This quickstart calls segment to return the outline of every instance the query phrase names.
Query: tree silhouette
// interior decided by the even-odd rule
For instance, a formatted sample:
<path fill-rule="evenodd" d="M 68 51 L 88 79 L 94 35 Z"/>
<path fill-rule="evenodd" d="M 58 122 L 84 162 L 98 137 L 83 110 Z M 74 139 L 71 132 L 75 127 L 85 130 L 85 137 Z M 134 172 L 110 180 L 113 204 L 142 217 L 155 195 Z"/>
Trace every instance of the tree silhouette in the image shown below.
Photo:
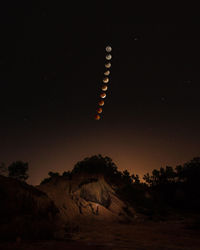
<path fill-rule="evenodd" d="M 190 185 L 194 185 L 199 183 L 200 175 L 200 159 L 199 157 L 195 157 L 190 161 L 186 163 L 182 166 L 178 166 L 176 167 L 177 175 L 179 181 L 184 182 Z"/>
<path fill-rule="evenodd" d="M 49 182 L 53 179 L 51 178 L 58 177 L 61 175 L 57 172 L 53 172 L 51 171 L 47 174 L 50 176 L 42 180 L 40 184 L 44 184 Z"/>
<path fill-rule="evenodd" d="M 150 186 L 152 185 L 152 181 L 151 177 L 149 173 L 148 173 L 146 174 L 145 174 L 143 178 L 146 183 Z"/>
<path fill-rule="evenodd" d="M 129 172 L 127 171 L 129 170 L 124 170 L 123 173 L 122 177 L 125 183 L 128 184 L 132 184 L 132 179 Z"/>
<path fill-rule="evenodd" d="M 165 177 L 167 182 L 170 183 L 168 182 L 173 183 L 175 182 L 176 174 L 172 167 L 170 166 L 166 166 L 165 173 Z"/>
<path fill-rule="evenodd" d="M 53 172 L 51 171 L 47 174 L 52 178 L 52 177 L 56 177 L 60 176 L 58 172 Z"/>
<path fill-rule="evenodd" d="M 117 174 L 117 166 L 115 165 L 110 157 L 103 157 L 103 156 L 99 154 L 100 155 L 95 155 L 88 158 L 88 157 L 84 159 L 84 160 L 77 163 L 74 167 L 72 171 L 72 174 L 79 173 L 97 173 L 95 174 L 101 173 L 107 175 L 112 175 Z"/>
<path fill-rule="evenodd" d="M 157 203 L 162 201 L 164 206 L 168 205 L 173 206 L 180 209 L 193 209 L 197 210 L 200 209 L 200 181 L 199 183 L 200 177 L 200 157 L 195 157 L 191 161 L 184 163 L 186 164 L 176 166 L 175 171 L 172 167 L 168 166 L 164 168 L 160 168 L 159 170 L 155 169 L 153 170 L 151 176 L 148 172 L 143 178 L 148 185 Z"/>
<path fill-rule="evenodd" d="M 164 185 L 175 182 L 175 178 L 177 175 L 175 171 L 174 171 L 172 167 L 168 166 L 166 166 L 166 168 L 161 167 L 160 170 L 155 169 L 153 169 L 151 177 L 149 173 L 145 174 L 143 178 L 148 185 L 152 187 L 163 185 Z"/>
<path fill-rule="evenodd" d="M 7 176 L 8 174 L 8 170 L 5 164 L 5 163 L 2 162 L 0 165 L 0 175 Z"/>
<path fill-rule="evenodd" d="M 68 177 L 70 180 L 71 176 L 71 171 L 64 171 L 62 175 L 63 176 Z"/>
<path fill-rule="evenodd" d="M 132 174 L 131 177 L 133 181 L 133 183 L 137 184 L 141 184 L 140 183 L 139 175 L 138 174 L 134 175 L 136 174 Z"/>
<path fill-rule="evenodd" d="M 8 167 L 9 177 L 15 178 L 21 181 L 26 181 L 28 178 L 29 177 L 27 173 L 28 171 L 28 163 L 26 163 L 21 161 L 18 161 L 14 162 Z"/>

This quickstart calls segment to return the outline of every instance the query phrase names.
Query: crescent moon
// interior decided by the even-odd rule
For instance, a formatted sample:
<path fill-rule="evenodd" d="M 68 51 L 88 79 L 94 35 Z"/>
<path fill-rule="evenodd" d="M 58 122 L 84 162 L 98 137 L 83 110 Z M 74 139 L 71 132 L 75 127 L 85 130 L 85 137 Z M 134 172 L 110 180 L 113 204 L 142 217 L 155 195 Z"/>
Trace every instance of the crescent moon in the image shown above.
<path fill-rule="evenodd" d="M 103 80 L 104 83 L 108 83 L 109 82 L 109 78 L 107 77 L 106 76 Z"/>
<path fill-rule="evenodd" d="M 110 75 L 110 71 L 108 70 L 104 72 L 105 77 L 106 76 L 109 76 Z"/>
<path fill-rule="evenodd" d="M 106 56 L 106 60 L 111 60 L 112 57 L 111 54 L 107 54 Z"/>
<path fill-rule="evenodd" d="M 111 67 L 111 63 L 109 62 L 105 64 L 106 69 L 107 68 L 110 68 Z"/>
<path fill-rule="evenodd" d="M 107 91 L 108 88 L 107 85 L 103 85 L 102 87 L 102 91 Z"/>

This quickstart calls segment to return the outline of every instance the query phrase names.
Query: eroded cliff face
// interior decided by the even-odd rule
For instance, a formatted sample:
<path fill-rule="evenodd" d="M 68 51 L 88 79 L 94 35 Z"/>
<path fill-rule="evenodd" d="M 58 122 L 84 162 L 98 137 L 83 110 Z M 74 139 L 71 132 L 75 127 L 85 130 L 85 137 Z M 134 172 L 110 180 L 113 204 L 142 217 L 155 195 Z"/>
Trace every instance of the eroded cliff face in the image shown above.
<path fill-rule="evenodd" d="M 0 239 L 16 239 L 17 237 L 25 239 L 45 239 L 54 237 L 63 238 L 67 237 L 69 229 L 71 230 L 75 227 L 88 224 L 92 222 L 118 222 L 131 222 L 136 216 L 135 210 L 118 197 L 114 188 L 105 179 L 103 175 L 79 174 L 74 174 L 70 180 L 69 177 L 53 177 L 48 183 L 35 187 L 11 178 L 0 176 Z"/>
<path fill-rule="evenodd" d="M 114 189 L 106 182 L 104 176 L 100 175 L 94 175 L 78 174 L 73 176 L 71 180 L 65 177 L 58 177 L 54 178 L 48 183 L 36 187 L 46 193 L 49 197 L 55 204 L 59 210 L 61 218 L 65 221 L 71 221 L 77 219 L 81 221 L 85 219 L 88 220 L 92 219 L 95 220 L 126 221 L 134 220 L 135 212 L 132 207 L 131 207 L 120 199 L 116 194 Z"/>

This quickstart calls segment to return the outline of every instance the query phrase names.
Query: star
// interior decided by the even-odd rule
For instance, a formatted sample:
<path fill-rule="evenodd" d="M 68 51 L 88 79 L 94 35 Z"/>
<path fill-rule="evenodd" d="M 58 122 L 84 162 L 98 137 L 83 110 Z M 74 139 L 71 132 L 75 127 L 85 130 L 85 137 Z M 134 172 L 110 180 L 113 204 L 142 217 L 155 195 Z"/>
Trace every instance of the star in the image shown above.
<path fill-rule="evenodd" d="M 161 102 L 162 100 L 164 102 L 166 99 L 163 95 L 161 98 Z"/>
<path fill-rule="evenodd" d="M 184 83 L 189 85 L 192 84 L 192 80 L 184 80 Z"/>

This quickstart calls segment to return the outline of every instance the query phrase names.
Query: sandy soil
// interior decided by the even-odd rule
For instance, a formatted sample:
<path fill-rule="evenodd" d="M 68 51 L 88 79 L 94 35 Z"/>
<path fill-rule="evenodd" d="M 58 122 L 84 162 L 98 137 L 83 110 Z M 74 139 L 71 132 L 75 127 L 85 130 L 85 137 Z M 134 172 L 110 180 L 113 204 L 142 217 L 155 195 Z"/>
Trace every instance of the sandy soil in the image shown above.
<path fill-rule="evenodd" d="M 200 231 L 190 230 L 186 228 L 185 222 L 176 221 L 166 222 L 149 222 L 125 225 L 126 224 L 111 224 L 99 222 L 95 224 L 85 225 L 80 228 L 80 231 L 72 236 L 73 241 L 49 241 L 30 243 L 26 242 L 16 243 L 0 243 L 0 250 L 36 250 L 54 250 L 66 250 L 70 249 L 75 250 L 95 249 L 102 250 L 100 249 L 119 250 L 125 249 L 138 250 L 142 249 L 145 250 L 191 250 L 200 250 Z"/>

